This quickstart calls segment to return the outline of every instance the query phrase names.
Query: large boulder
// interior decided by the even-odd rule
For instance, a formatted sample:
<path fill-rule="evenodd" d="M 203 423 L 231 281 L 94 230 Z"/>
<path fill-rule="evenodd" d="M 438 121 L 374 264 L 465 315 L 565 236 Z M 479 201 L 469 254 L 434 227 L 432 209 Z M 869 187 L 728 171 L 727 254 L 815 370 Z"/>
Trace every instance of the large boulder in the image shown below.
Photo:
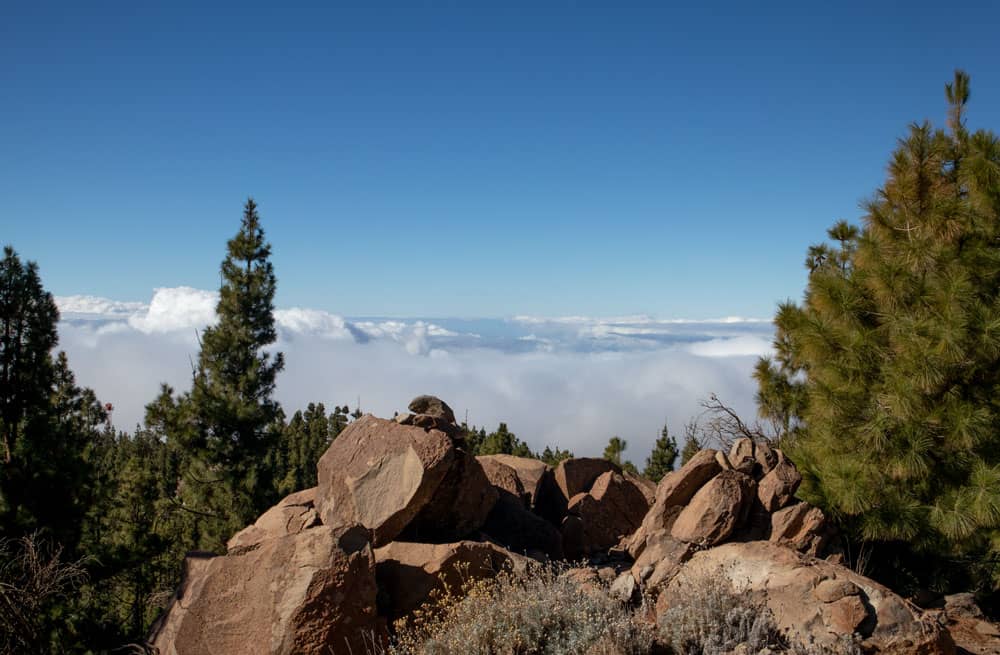
<path fill-rule="evenodd" d="M 771 515 L 771 529 L 769 538 L 771 542 L 779 543 L 816 557 L 821 554 L 832 535 L 833 529 L 827 522 L 822 511 L 808 503 L 800 501 L 776 512 Z"/>
<path fill-rule="evenodd" d="M 439 419 L 450 424 L 456 424 L 456 419 L 453 410 L 442 400 L 434 396 L 428 395 L 422 395 L 413 399 L 408 405 L 408 409 L 418 415 L 424 415 Z"/>
<path fill-rule="evenodd" d="M 379 608 L 382 615 L 395 619 L 410 613 L 424 603 L 435 590 L 441 591 L 447 588 L 452 593 L 461 593 L 464 585 L 477 580 L 492 577 L 505 570 L 523 572 L 528 563 L 527 559 L 510 552 L 494 544 L 484 542 L 463 541 L 449 544 L 434 544 L 394 542 L 375 550 L 376 574 L 379 591 Z"/>
<path fill-rule="evenodd" d="M 536 459 L 504 454 L 477 456 L 489 476 L 490 470 L 487 461 L 508 467 L 515 473 L 528 497 L 529 507 L 535 508 L 541 494 L 546 486 L 553 483 L 553 476 L 551 467 L 541 461 Z"/>
<path fill-rule="evenodd" d="M 765 509 L 770 512 L 774 512 L 788 505 L 792 500 L 802 480 L 801 475 L 793 463 L 779 450 L 775 450 L 777 461 L 773 468 L 761 478 L 757 490 L 758 498 Z"/>
<path fill-rule="evenodd" d="M 703 546 L 711 546 L 724 542 L 746 518 L 757 485 L 752 478 L 735 470 L 728 470 L 720 473 L 697 492 L 686 507 L 678 515 L 671 529 L 671 535 L 678 540 Z"/>
<path fill-rule="evenodd" d="M 449 473 L 456 458 L 456 449 L 448 435 L 438 430 L 426 430 L 366 415 L 349 425 L 334 441 L 319 461 L 316 506 L 322 523 L 332 527 L 359 524 L 372 530 L 374 546 L 380 546 L 396 538 L 432 499 L 440 484 Z"/>
<path fill-rule="evenodd" d="M 528 498 L 522 481 L 514 468 L 500 461 L 493 456 L 477 456 L 476 458 L 489 481 L 499 491 L 504 491 L 521 500 L 525 506 L 530 506 Z"/>
<path fill-rule="evenodd" d="M 778 628 L 800 643 L 812 642 L 832 647 L 840 636 L 856 631 L 863 639 L 863 651 L 889 655 L 949 655 L 954 653 L 954 645 L 948 633 L 934 619 L 883 586 L 844 567 L 822 560 L 806 556 L 784 547 L 766 542 L 727 543 L 696 553 L 662 589 L 658 609 L 669 606 L 671 595 L 682 589 L 706 585 L 721 581 L 746 598 L 766 605 L 773 615 Z"/>
<path fill-rule="evenodd" d="M 223 556 L 197 555 L 187 558 L 182 583 L 166 612 L 154 625 L 148 639 L 161 655 L 241 655 L 252 652 L 279 655 L 328 655 L 332 653 L 365 652 L 365 644 L 381 633 L 376 608 L 375 560 L 369 541 L 369 531 L 359 526 L 332 528 L 320 526 L 287 536 L 267 539 Z"/>
<path fill-rule="evenodd" d="M 621 474 L 621 468 L 609 461 L 601 458 L 572 458 L 564 460 L 556 467 L 554 475 L 556 483 L 566 500 L 568 501 L 578 494 L 588 492 L 599 477 L 608 472 L 615 472 Z"/>
<path fill-rule="evenodd" d="M 649 508 L 648 502 L 640 488 L 615 471 L 607 471 L 598 477 L 588 492 L 577 493 L 568 503 L 568 514 L 581 518 L 583 530 L 582 551 L 587 554 L 607 549 L 616 544 L 624 537 L 634 532 L 639 526 Z"/>
<path fill-rule="evenodd" d="M 227 549 L 231 552 L 236 549 L 251 546 L 266 539 L 296 534 L 320 524 L 318 513 L 315 508 L 316 488 L 312 487 L 289 495 L 259 517 L 256 522 L 234 535 L 227 543 Z"/>
<path fill-rule="evenodd" d="M 460 540 L 476 533 L 484 524 L 498 498 L 498 493 L 476 458 L 462 449 L 456 449 L 454 458 L 448 471 L 429 500 L 399 535 L 402 540 L 441 543 Z"/>
<path fill-rule="evenodd" d="M 667 530 L 660 530 L 648 536 L 644 549 L 631 568 L 631 574 L 638 581 L 651 588 L 669 581 L 680 571 L 681 567 L 697 549 L 694 545 L 674 539 Z"/>

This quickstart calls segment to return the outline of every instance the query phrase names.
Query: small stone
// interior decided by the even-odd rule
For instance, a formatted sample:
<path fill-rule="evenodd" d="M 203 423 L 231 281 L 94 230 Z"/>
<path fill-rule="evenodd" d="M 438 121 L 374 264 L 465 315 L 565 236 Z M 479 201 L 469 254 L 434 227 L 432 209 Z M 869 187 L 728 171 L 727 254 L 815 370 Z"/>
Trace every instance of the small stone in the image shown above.
<path fill-rule="evenodd" d="M 441 419 L 450 424 L 455 424 L 456 420 L 453 410 L 442 400 L 434 396 L 428 395 L 422 395 L 415 398 L 409 403 L 408 408 L 411 412 L 418 414 L 424 414 Z"/>
<path fill-rule="evenodd" d="M 840 600 L 845 597 L 860 595 L 860 589 L 853 583 L 847 580 L 841 579 L 826 579 L 821 581 L 813 591 L 813 595 L 819 600 L 824 603 L 832 603 Z"/>

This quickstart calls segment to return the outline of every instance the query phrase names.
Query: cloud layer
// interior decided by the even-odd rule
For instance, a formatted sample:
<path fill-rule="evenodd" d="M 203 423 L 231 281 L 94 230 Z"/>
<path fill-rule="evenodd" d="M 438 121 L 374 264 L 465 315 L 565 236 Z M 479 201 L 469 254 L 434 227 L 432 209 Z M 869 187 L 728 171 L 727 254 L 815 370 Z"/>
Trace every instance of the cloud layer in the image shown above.
<path fill-rule="evenodd" d="M 714 392 L 746 415 L 753 415 L 753 386 L 750 374 L 756 357 L 770 352 L 772 327 L 769 321 L 731 317 L 714 320 L 659 320 L 644 316 L 603 319 L 585 317 L 490 319 L 428 319 L 346 318 L 315 309 L 291 308 L 275 310 L 280 339 L 272 348 L 285 352 L 286 368 L 279 378 L 277 395 L 288 413 L 315 400 L 330 406 L 348 404 L 388 417 L 420 392 L 440 395 L 471 423 L 492 428 L 501 420 L 536 449 L 549 444 L 571 449 L 578 455 L 598 455 L 609 437 L 617 434 L 630 442 L 626 455 L 641 465 L 665 419 L 676 434 L 699 409 L 699 401 Z M 215 321 L 216 293 L 186 287 L 156 289 L 149 303 L 126 303 L 89 296 L 57 297 L 61 312 L 60 338 L 80 383 L 93 387 L 101 399 L 115 404 L 115 424 L 129 430 L 142 418 L 144 405 L 153 399 L 163 381 L 182 391 L 190 385 L 192 363 L 198 356 L 197 332 Z"/>

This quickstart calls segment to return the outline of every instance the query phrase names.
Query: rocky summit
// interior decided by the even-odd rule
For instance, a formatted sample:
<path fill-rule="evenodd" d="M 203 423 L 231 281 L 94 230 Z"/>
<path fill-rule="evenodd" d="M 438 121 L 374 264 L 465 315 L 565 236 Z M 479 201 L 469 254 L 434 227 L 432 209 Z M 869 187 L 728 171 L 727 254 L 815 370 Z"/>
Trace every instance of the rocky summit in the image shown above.
<path fill-rule="evenodd" d="M 695 585 L 721 570 L 734 591 L 756 598 L 769 609 L 780 629 L 809 643 L 835 644 L 840 635 L 854 633 L 865 653 L 955 653 L 947 621 L 923 611 L 887 589 L 843 566 L 837 539 L 820 510 L 794 497 L 801 478 L 791 460 L 770 445 L 741 438 L 728 451 L 702 450 L 657 485 L 627 473 L 608 460 L 585 458 L 565 460 L 554 468 L 536 460 L 505 455 L 475 456 L 467 452 L 451 409 L 441 400 L 423 395 L 408 405 L 411 413 L 388 420 L 366 415 L 347 426 L 318 462 L 318 487 L 293 493 L 230 539 L 226 554 L 191 553 L 186 560 L 184 579 L 168 610 L 154 626 L 148 640 L 163 655 L 312 654 L 360 653 L 386 639 L 391 622 L 414 612 L 436 591 L 506 570 L 523 572 L 540 563 L 574 560 L 570 574 L 585 584 L 603 579 L 623 602 L 642 594 L 656 599 L 654 613 L 669 612 L 674 590 Z M 953 611 L 952 625 L 967 632 L 979 618 Z"/>

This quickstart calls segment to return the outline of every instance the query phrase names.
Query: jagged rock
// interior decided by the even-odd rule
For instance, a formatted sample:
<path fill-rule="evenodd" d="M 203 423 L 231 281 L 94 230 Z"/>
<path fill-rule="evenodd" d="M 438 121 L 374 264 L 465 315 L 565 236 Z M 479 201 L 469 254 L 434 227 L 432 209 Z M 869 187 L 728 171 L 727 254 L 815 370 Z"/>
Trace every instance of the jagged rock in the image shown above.
<path fill-rule="evenodd" d="M 715 457 L 716 461 L 721 469 L 722 470 L 732 470 L 733 466 L 728 457 L 725 453 L 721 452 L 716 452 Z"/>
<path fill-rule="evenodd" d="M 506 491 L 522 501 L 525 506 L 529 506 L 529 502 L 522 482 L 515 469 L 492 456 L 478 456 L 477 459 L 491 484 L 499 490 Z"/>
<path fill-rule="evenodd" d="M 655 587 L 668 581 L 674 577 L 680 569 L 682 564 L 688 560 L 696 549 L 693 545 L 673 538 L 667 530 L 659 530 L 648 537 L 644 548 L 641 554 L 635 561 L 631 569 L 633 576 L 650 587 Z"/>
<path fill-rule="evenodd" d="M 648 536 L 665 529 L 669 530 L 679 514 L 682 506 L 687 504 L 699 489 L 722 470 L 715 457 L 716 451 L 709 449 L 704 449 L 695 454 L 682 468 L 666 475 L 657 486 L 654 503 L 644 518 L 641 526 L 626 543 L 629 554 L 635 559 L 640 555 Z"/>
<path fill-rule="evenodd" d="M 954 645 L 948 632 L 933 618 L 879 584 L 839 565 L 806 556 L 784 547 L 766 542 L 727 543 L 695 553 L 679 572 L 665 587 L 659 598 L 668 600 L 679 589 L 708 584 L 712 578 L 721 579 L 740 594 L 765 604 L 771 611 L 778 628 L 796 640 L 832 646 L 838 637 L 853 630 L 863 638 L 864 652 L 876 652 L 882 655 L 950 655 L 954 653 Z M 850 582 L 858 591 L 828 603 L 817 600 L 815 590 L 827 580 Z"/>
<path fill-rule="evenodd" d="M 567 501 L 580 493 L 588 492 L 598 477 L 605 473 L 612 471 L 621 474 L 620 468 L 610 461 L 599 458 L 573 458 L 564 460 L 556 467 L 554 475 L 556 483 Z"/>
<path fill-rule="evenodd" d="M 408 409 L 415 414 L 421 415 L 425 415 L 440 419 L 450 424 L 457 424 L 453 410 L 442 400 L 434 396 L 428 395 L 420 395 L 413 399 L 408 405 Z"/>
<path fill-rule="evenodd" d="M 226 548 L 230 551 L 258 543 L 266 539 L 296 534 L 321 523 L 315 507 L 316 488 L 312 487 L 289 495 L 259 517 L 255 523 L 239 532 L 228 541 Z"/>
<path fill-rule="evenodd" d="M 757 491 L 759 500 L 767 511 L 774 512 L 781 509 L 790 503 L 802 480 L 801 476 L 792 462 L 786 458 L 780 450 L 775 450 L 777 457 L 777 463 L 759 482 Z"/>
<path fill-rule="evenodd" d="M 375 573 L 378 584 L 380 614 L 394 619 L 412 612 L 428 599 L 432 591 L 448 587 L 452 593 L 460 593 L 465 583 L 494 576 L 504 570 L 523 572 L 529 561 L 492 543 L 468 541 L 454 543 L 438 544 L 394 542 L 375 550 L 376 569 Z"/>
<path fill-rule="evenodd" d="M 643 495 L 646 498 L 647 506 L 651 506 L 655 502 L 656 490 L 658 485 L 651 480 L 645 477 L 632 474 L 627 471 L 623 471 L 622 474 L 626 480 L 635 486 Z"/>
<path fill-rule="evenodd" d="M 367 530 L 359 526 L 334 528 L 319 526 L 292 535 L 267 539 L 223 556 L 197 555 L 186 558 L 183 580 L 166 613 L 154 625 L 148 639 L 161 655 L 242 655 L 248 653 L 265 653 L 277 655 L 326 655 L 346 649 L 365 653 L 365 642 L 381 632 L 377 611 L 374 560 Z"/>
<path fill-rule="evenodd" d="M 333 527 L 360 524 L 372 530 L 374 546 L 380 546 L 396 538 L 425 507 L 432 499 L 439 486 L 451 470 L 456 457 L 456 449 L 447 434 L 436 430 L 427 431 L 366 415 L 350 424 L 334 441 L 319 461 L 316 506 L 322 523 Z"/>
<path fill-rule="evenodd" d="M 551 468 L 543 462 L 535 459 L 503 454 L 481 456 L 477 457 L 486 469 L 485 461 L 494 462 L 510 467 L 514 471 L 521 483 L 525 492 L 528 496 L 529 507 L 536 507 L 540 492 L 545 485 L 547 478 L 551 483 L 552 473 Z"/>
<path fill-rule="evenodd" d="M 562 546 L 565 558 L 569 560 L 576 560 L 581 558 L 585 553 L 585 548 L 584 525 L 582 520 L 579 516 L 571 515 L 567 515 L 563 520 L 560 527 L 560 531 L 562 538 Z"/>
<path fill-rule="evenodd" d="M 723 471 L 701 488 L 678 516 L 671 529 L 672 536 L 678 540 L 705 546 L 716 545 L 726 540 L 746 517 L 756 485 L 751 477 L 735 471 Z"/>
<path fill-rule="evenodd" d="M 769 541 L 779 543 L 808 554 L 818 556 L 823 550 L 829 539 L 831 531 L 821 510 L 801 501 L 771 514 L 771 528 Z"/>
<path fill-rule="evenodd" d="M 402 540 L 440 543 L 460 540 L 472 535 L 482 527 L 497 501 L 498 494 L 477 460 L 462 449 L 456 448 L 453 460 L 447 473 L 435 490 L 431 498 L 400 534 Z"/>
<path fill-rule="evenodd" d="M 760 468 L 760 476 L 765 475 L 772 470 L 778 461 L 778 457 L 774 449 L 766 442 L 755 443 L 755 458 Z"/>
<path fill-rule="evenodd" d="M 636 595 L 639 590 L 638 584 L 630 571 L 625 571 L 620 574 L 609 587 L 609 592 L 612 597 L 617 599 L 622 602 L 627 603 L 631 601 Z"/>
<path fill-rule="evenodd" d="M 966 592 L 947 595 L 944 599 L 944 611 L 951 617 L 966 617 L 979 619 L 983 618 L 983 613 L 975 599 L 975 594 Z"/>
<path fill-rule="evenodd" d="M 509 550 L 521 554 L 540 559 L 559 559 L 563 557 L 562 537 L 558 529 L 544 519 L 536 515 L 525 507 L 523 501 L 506 491 L 499 491 L 499 497 L 481 530 L 492 539 Z"/>
<path fill-rule="evenodd" d="M 579 493 L 570 500 L 567 512 L 581 519 L 583 528 L 583 553 L 590 553 L 610 548 L 639 527 L 649 507 L 645 497 L 637 486 L 624 478 L 620 473 L 608 471 L 598 477 L 588 492 Z"/>

